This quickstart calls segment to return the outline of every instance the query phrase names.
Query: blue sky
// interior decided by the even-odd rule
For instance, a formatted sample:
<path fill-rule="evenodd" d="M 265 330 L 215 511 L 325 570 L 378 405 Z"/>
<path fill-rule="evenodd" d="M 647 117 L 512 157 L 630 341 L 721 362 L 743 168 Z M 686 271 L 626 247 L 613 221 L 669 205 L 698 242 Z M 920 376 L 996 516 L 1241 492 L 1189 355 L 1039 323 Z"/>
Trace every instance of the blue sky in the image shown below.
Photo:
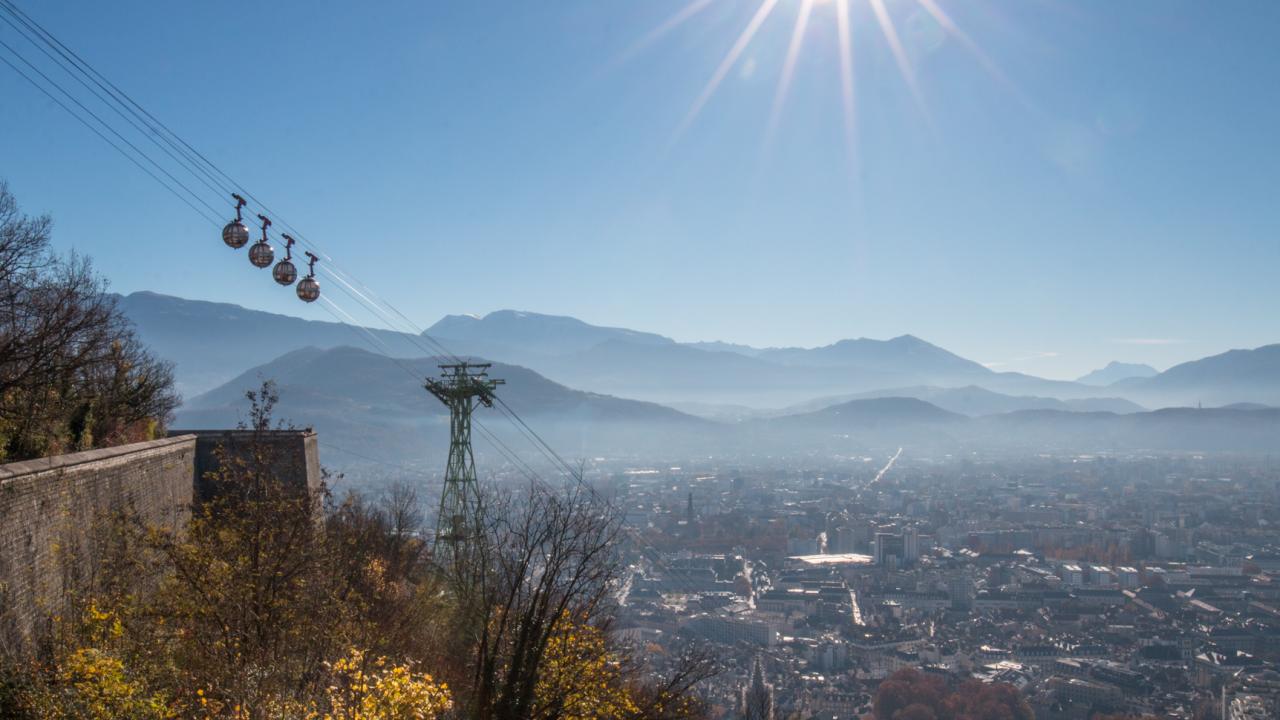
<path fill-rule="evenodd" d="M 771 110 L 802 0 L 780 0 L 698 115 L 679 132 L 700 93 L 758 7 L 758 0 L 717 0 L 642 48 L 635 45 L 690 0 L 511 2 L 36 3 L 23 1 L 28 12 L 325 249 L 340 264 L 425 327 L 443 314 L 517 308 L 658 332 L 683 340 L 721 339 L 758 345 L 821 345 L 846 337 L 914 334 L 982 363 L 1052 377 L 1073 377 L 1113 359 L 1168 365 L 1224 350 L 1279 342 L 1280 189 L 1280 2 L 936 0 L 982 54 L 939 26 L 916 0 L 883 0 L 916 76 L 921 102 L 914 98 L 867 0 L 849 0 L 855 73 L 856 157 L 846 150 L 835 1 L 815 2 L 786 100 L 770 133 Z M 219 242 L 218 231 L 0 65 L 0 172 L 28 210 L 55 216 L 57 245 L 90 254 L 118 292 L 144 289 L 324 319 L 322 308 L 303 305 Z M 35 60 L 35 51 L 0 24 L 0 37 Z"/>

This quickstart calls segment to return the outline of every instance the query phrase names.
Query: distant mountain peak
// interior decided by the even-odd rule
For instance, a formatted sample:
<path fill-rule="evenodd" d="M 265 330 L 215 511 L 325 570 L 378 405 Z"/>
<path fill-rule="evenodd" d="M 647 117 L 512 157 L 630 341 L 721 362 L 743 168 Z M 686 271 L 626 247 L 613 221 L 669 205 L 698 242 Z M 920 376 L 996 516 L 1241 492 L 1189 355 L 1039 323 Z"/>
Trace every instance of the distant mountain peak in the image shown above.
<path fill-rule="evenodd" d="M 909 376 L 930 383 L 956 384 L 956 381 L 970 381 L 992 375 L 992 371 L 976 363 L 910 334 L 904 334 L 885 340 L 867 338 L 845 339 L 819 348 L 782 348 L 762 351 L 758 357 L 769 361 L 792 366 L 831 367 L 843 367 Z"/>
<path fill-rule="evenodd" d="M 1110 385 L 1117 382 L 1133 378 L 1148 378 L 1159 374 L 1157 370 L 1149 365 L 1138 363 L 1128 363 L 1116 361 L 1111 361 L 1104 367 L 1093 371 L 1079 378 L 1077 382 L 1084 384 L 1100 386 Z"/>
<path fill-rule="evenodd" d="M 939 423 L 962 422 L 966 420 L 962 415 L 950 412 L 924 400 L 912 397 L 889 396 L 884 397 L 857 399 L 841 403 L 813 412 L 783 417 L 788 421 L 810 421 L 822 419 L 856 423 L 884 423 L 897 422 L 920 423 Z"/>
<path fill-rule="evenodd" d="M 465 348 L 473 348 L 484 354 L 495 355 L 505 359 L 520 358 L 526 353 L 542 356 L 557 356 L 583 351 L 612 340 L 623 340 L 634 344 L 655 345 L 674 345 L 674 340 L 661 335 L 622 328 L 592 325 L 575 317 L 537 313 L 523 310 L 501 309 L 482 315 L 448 315 L 427 329 L 424 334 L 459 343 Z"/>
<path fill-rule="evenodd" d="M 589 325 L 583 321 L 571 316 L 547 314 L 513 309 L 499 309 L 488 313 L 483 316 L 475 315 L 471 316 L 483 321 L 487 320 L 514 319 L 531 319 L 569 323 L 577 325 Z"/>

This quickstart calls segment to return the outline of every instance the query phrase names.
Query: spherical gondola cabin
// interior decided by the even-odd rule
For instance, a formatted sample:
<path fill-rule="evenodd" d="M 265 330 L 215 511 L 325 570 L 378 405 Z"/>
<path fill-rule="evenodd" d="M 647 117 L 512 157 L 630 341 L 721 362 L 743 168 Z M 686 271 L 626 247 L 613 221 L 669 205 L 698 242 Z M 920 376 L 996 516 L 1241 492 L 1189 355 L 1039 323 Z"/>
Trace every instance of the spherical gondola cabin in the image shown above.
<path fill-rule="evenodd" d="M 295 242 L 293 238 L 287 234 L 281 234 L 286 244 L 285 246 L 286 256 L 276 264 L 273 270 L 273 278 L 279 285 L 286 286 L 293 284 L 297 278 L 297 269 L 291 261 L 291 248 Z"/>
<path fill-rule="evenodd" d="M 272 264 L 274 257 L 274 251 L 271 245 L 264 240 L 259 240 L 250 247 L 249 254 L 249 259 L 252 264 L 259 268 L 265 268 Z"/>
<path fill-rule="evenodd" d="M 224 243 L 235 250 L 243 247 L 248 243 L 249 235 L 249 230 L 240 220 L 236 220 L 229 223 L 223 228 L 222 235 Z"/>
<path fill-rule="evenodd" d="M 284 287 L 293 284 L 297 278 L 297 271 L 293 263 L 286 259 L 282 259 L 273 269 L 273 277 L 276 282 Z"/>
<path fill-rule="evenodd" d="M 249 248 L 249 261 L 256 267 L 261 268 L 265 268 L 271 265 L 274 259 L 274 251 L 267 239 L 267 228 L 271 225 L 271 221 L 263 215 L 257 215 L 262 223 L 262 238 Z"/>
<path fill-rule="evenodd" d="M 298 282 L 296 290 L 298 297 L 305 302 L 313 302 L 319 298 L 320 294 L 320 287 L 318 281 L 311 277 L 307 277 Z"/>
<path fill-rule="evenodd" d="M 309 271 L 307 276 L 298 282 L 296 289 L 297 296 L 305 302 L 313 302 L 319 298 L 320 294 L 320 286 L 318 282 L 315 278 L 315 264 L 319 258 L 307 251 L 309 267 Z"/>
<path fill-rule="evenodd" d="M 223 227 L 222 237 L 225 244 L 235 250 L 245 246 L 249 239 L 249 230 L 242 220 L 241 211 L 245 204 L 245 200 L 238 195 L 232 194 L 236 201 L 236 218 Z"/>

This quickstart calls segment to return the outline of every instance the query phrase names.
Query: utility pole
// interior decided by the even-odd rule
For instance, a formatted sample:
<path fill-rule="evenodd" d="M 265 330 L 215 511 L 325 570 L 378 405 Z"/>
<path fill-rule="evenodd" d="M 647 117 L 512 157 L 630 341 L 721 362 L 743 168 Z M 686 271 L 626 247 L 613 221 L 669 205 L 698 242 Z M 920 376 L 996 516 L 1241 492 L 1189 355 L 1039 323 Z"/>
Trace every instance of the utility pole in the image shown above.
<path fill-rule="evenodd" d="M 436 553 L 448 553 L 450 561 L 477 535 L 480 500 L 471 441 L 471 417 L 477 403 L 492 408 L 495 397 L 494 390 L 504 380 L 487 378 L 490 363 L 461 363 L 440 365 L 441 375 L 439 379 L 431 378 L 426 381 L 425 388 L 449 408 L 451 433 L 449 454 L 436 527 Z"/>

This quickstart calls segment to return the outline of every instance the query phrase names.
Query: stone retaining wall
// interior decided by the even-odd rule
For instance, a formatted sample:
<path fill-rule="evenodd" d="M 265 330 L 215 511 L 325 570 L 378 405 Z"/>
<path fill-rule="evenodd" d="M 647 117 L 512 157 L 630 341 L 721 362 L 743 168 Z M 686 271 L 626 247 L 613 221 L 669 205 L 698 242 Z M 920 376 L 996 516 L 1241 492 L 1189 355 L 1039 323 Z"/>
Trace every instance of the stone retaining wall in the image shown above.
<path fill-rule="evenodd" d="M 95 570 L 94 533 L 103 519 L 115 511 L 128 510 L 152 524 L 177 528 L 186 522 L 192 501 L 197 439 L 193 434 L 12 464 L 0 465 L 0 653 L 14 653 L 32 649 L 45 634 L 51 618 L 63 609 L 69 588 L 88 580 Z"/>
<path fill-rule="evenodd" d="M 276 480 L 290 487 L 315 491 L 321 482 L 316 434 L 312 431 L 279 430 L 255 434 L 246 431 L 200 430 L 175 433 L 164 439 L 23 462 L 0 465 L 0 658 L 39 652 L 54 619 L 66 609 L 73 590 L 89 587 L 98 568 L 102 523 L 112 515 L 126 510 L 148 524 L 180 530 L 188 521 L 192 506 L 216 491 L 204 476 L 218 468 L 218 446 L 224 446 L 230 457 L 246 457 L 255 453 L 255 445 L 270 461 Z"/>

